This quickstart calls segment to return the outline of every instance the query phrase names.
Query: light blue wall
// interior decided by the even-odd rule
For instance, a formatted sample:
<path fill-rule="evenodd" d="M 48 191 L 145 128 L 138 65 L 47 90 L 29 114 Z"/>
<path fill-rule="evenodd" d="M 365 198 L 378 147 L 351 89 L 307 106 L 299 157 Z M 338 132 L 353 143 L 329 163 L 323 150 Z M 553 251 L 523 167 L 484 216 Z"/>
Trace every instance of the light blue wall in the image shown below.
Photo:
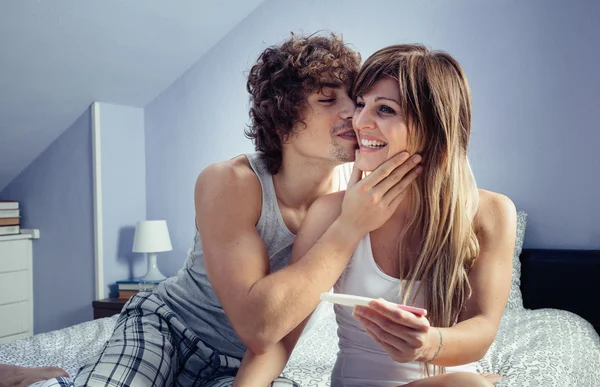
<path fill-rule="evenodd" d="M 170 275 L 180 267 L 191 244 L 194 227 L 193 186 L 198 173 L 212 162 L 229 158 L 253 148 L 243 134 L 244 125 L 249 121 L 245 75 L 263 48 L 287 38 L 290 31 L 310 33 L 319 30 L 330 30 L 339 33 L 366 57 L 379 48 L 390 44 L 416 42 L 448 51 L 461 61 L 472 86 L 474 117 L 470 157 L 480 187 L 504 193 L 511 197 L 518 207 L 530 213 L 525 247 L 564 248 L 600 248 L 600 224 L 592 214 L 599 214 L 600 158 L 595 155 L 600 139 L 595 114 L 600 102 L 599 50 L 595 50 L 600 32 L 600 4 L 592 0 L 571 2 L 565 0 L 550 2 L 544 0 L 487 2 L 473 0 L 433 1 L 333 1 L 307 0 L 303 2 L 268 0 L 145 109 L 147 166 L 147 207 L 149 216 L 168 219 L 175 250 L 158 262 Z"/>
<path fill-rule="evenodd" d="M 193 194 L 195 181 L 200 170 L 213 161 L 225 159 L 253 149 L 251 142 L 244 138 L 243 131 L 248 117 L 243 69 L 254 59 L 245 46 L 249 42 L 243 39 L 227 45 L 229 38 L 218 45 L 145 109 L 146 149 L 146 194 L 148 219 L 166 219 L 169 229 L 174 251 L 158 254 L 158 267 L 166 275 L 172 275 L 182 266 L 193 238 L 195 228 Z M 260 44 L 261 39 L 254 37 L 252 45 Z"/>
<path fill-rule="evenodd" d="M 21 202 L 23 228 L 40 228 L 41 239 L 33 241 L 34 307 L 34 329 L 36 334 L 68 326 L 92 319 L 92 302 L 95 298 L 92 144 L 91 114 L 88 110 L 29 166 L 0 193 L 0 198 L 15 198 Z M 136 221 L 146 219 L 144 121 L 143 109 L 100 103 L 101 144 L 103 241 L 105 296 L 116 295 L 115 281 L 142 275 L 146 269 L 146 262 L 143 256 L 131 252 Z"/>
<path fill-rule="evenodd" d="M 146 184 L 144 118 L 144 109 L 104 103 L 99 103 L 101 144 L 101 173 L 104 271 L 105 295 L 116 295 L 115 281 L 145 274 L 146 262 L 142 255 L 131 253 L 136 222 L 146 219 Z"/>
<path fill-rule="evenodd" d="M 22 212 L 22 227 L 40 229 L 40 239 L 33 241 L 34 317 L 34 333 L 42 333 L 92 319 L 91 303 L 94 298 L 94 257 L 91 126 L 90 110 L 88 109 L 0 193 L 0 198 L 13 198 L 20 201 Z"/>

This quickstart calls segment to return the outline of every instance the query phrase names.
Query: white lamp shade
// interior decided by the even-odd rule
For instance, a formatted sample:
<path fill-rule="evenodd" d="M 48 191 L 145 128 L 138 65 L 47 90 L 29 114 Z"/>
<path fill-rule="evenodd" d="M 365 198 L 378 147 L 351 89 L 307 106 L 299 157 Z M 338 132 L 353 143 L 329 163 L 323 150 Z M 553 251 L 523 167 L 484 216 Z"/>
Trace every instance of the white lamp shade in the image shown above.
<path fill-rule="evenodd" d="M 137 222 L 133 245 L 133 252 L 146 253 L 154 253 L 167 251 L 171 251 L 172 247 L 166 222 L 165 220 L 154 220 L 150 221 L 143 221 Z"/>

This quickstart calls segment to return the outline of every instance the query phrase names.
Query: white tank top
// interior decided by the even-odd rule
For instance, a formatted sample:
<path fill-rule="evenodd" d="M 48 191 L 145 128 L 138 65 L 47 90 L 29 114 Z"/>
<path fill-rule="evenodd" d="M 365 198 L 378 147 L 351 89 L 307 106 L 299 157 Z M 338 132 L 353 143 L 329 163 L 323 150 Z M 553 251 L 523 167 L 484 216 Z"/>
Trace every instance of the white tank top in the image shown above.
<path fill-rule="evenodd" d="M 398 363 L 391 359 L 381 346 L 368 335 L 361 325 L 352 315 L 353 307 L 335 305 L 334 309 L 338 326 L 339 350 L 336 363 L 332 373 L 332 387 L 349 387 L 353 386 L 388 387 L 402 385 L 422 378 L 424 370 L 420 362 Z M 401 281 L 384 273 L 375 262 L 372 252 L 369 233 L 359 243 L 345 271 L 334 286 L 334 292 L 376 298 L 382 298 L 392 302 L 401 303 L 400 287 L 406 285 L 407 281 Z M 476 364 L 472 363 L 458 367 L 446 367 L 447 372 L 476 372 Z M 424 307 L 423 292 L 414 297 L 409 297 L 409 304 L 420 307 Z M 418 281 L 414 288 L 418 288 Z"/>

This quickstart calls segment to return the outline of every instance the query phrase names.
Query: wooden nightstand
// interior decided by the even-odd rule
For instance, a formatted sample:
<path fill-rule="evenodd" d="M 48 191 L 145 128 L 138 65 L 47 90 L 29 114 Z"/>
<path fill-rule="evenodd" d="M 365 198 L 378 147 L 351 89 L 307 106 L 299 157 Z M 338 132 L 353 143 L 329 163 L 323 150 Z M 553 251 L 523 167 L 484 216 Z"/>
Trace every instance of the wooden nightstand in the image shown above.
<path fill-rule="evenodd" d="M 93 301 L 93 311 L 94 319 L 97 319 L 106 317 L 110 317 L 116 314 L 120 313 L 123 307 L 128 300 L 126 300 L 115 298 L 105 298 L 107 299 L 97 300 Z"/>

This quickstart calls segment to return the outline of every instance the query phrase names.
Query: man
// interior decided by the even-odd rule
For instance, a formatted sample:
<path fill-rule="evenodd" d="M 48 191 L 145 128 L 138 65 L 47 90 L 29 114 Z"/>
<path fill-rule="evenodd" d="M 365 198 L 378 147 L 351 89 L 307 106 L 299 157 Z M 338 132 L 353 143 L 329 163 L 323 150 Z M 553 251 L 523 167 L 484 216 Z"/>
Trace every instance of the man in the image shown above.
<path fill-rule="evenodd" d="M 259 356 L 277 343 L 317 307 L 322 289 L 310 286 L 315 283 L 332 285 L 342 272 L 359 239 L 369 231 L 364 225 L 385 221 L 391 214 L 380 205 L 378 195 L 394 186 L 407 171 L 399 169 L 400 159 L 393 160 L 355 186 L 340 217 L 298 263 L 288 266 L 293 241 L 309 207 L 318 197 L 339 190 L 342 184 L 337 166 L 353 160 L 357 142 L 351 125 L 354 103 L 349 97 L 349 88 L 360 66 L 360 56 L 335 35 L 300 37 L 293 36 L 281 45 L 266 49 L 250 71 L 247 88 L 251 96 L 251 125 L 245 134 L 254 141 L 257 152 L 210 165 L 198 177 L 194 193 L 197 231 L 193 247 L 184 266 L 176 276 L 164 281 L 154 293 L 141 293 L 133 297 L 124 308 L 111 338 L 98 358 L 84 367 L 74 380 L 74 385 L 107 386 L 231 386 L 244 353 Z M 369 188 L 378 184 L 380 193 Z M 354 171 L 355 182 L 361 172 Z"/>

